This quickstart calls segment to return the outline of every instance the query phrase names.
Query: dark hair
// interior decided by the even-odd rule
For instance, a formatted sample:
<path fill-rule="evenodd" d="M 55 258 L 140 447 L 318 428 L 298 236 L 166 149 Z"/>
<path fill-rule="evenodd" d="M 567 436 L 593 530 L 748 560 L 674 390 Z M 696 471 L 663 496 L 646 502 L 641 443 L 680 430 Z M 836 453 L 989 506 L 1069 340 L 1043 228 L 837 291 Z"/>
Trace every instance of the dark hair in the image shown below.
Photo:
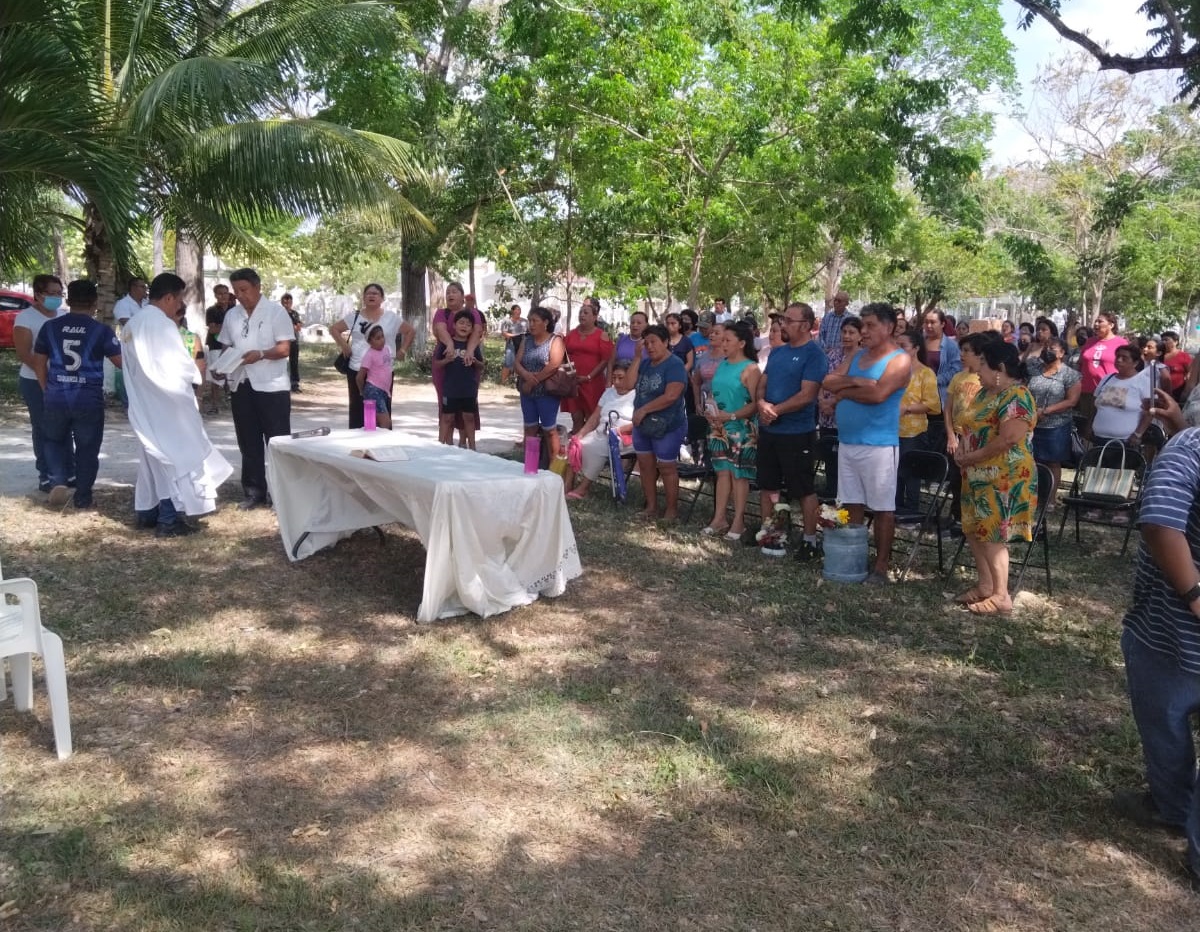
<path fill-rule="evenodd" d="M 369 290 L 373 289 L 377 290 L 382 297 L 386 297 L 386 292 L 382 285 L 375 283 L 367 283 L 362 290 L 364 295 Z"/>
<path fill-rule="evenodd" d="M 457 290 L 465 296 L 465 290 L 460 282 L 448 282 L 445 287 L 445 292 L 449 292 L 452 288 Z"/>
<path fill-rule="evenodd" d="M 1133 363 L 1137 363 L 1140 359 L 1140 352 L 1131 344 L 1126 343 L 1116 348 L 1114 352 L 1114 358 L 1121 353 L 1127 353 Z"/>
<path fill-rule="evenodd" d="M 1057 347 L 1062 350 L 1064 357 L 1069 353 L 1069 348 L 1066 341 L 1057 336 L 1052 336 L 1046 343 L 1043 349 L 1050 347 Z"/>
<path fill-rule="evenodd" d="M 540 305 L 532 308 L 529 312 L 529 319 L 536 317 L 540 319 L 552 330 L 555 318 L 553 312 Z"/>
<path fill-rule="evenodd" d="M 1024 367 L 1020 359 L 1020 351 L 1014 346 L 1003 339 L 986 341 L 982 347 L 981 356 L 989 368 L 999 371 L 1003 371 L 1010 377 L 1016 379 L 1024 379 L 1025 373 Z"/>
<path fill-rule="evenodd" d="M 1093 332 L 1091 328 L 1086 325 L 1081 324 L 1075 328 L 1075 334 L 1076 342 L 1082 346 L 1082 343 L 1086 342 L 1093 337 Z M 1081 332 L 1083 336 L 1082 340 L 1080 340 L 1080 336 Z"/>
<path fill-rule="evenodd" d="M 1115 332 L 1119 327 L 1119 321 L 1118 317 L 1115 313 L 1108 311 L 1101 311 L 1096 313 L 1093 319 L 1102 318 L 1109 322 Z"/>
<path fill-rule="evenodd" d="M 977 355 L 982 356 L 984 348 L 989 344 L 1005 342 L 999 333 L 993 330 L 988 330 L 969 334 L 960 341 L 960 348 L 968 348 Z"/>
<path fill-rule="evenodd" d="M 186 283 L 181 277 L 173 273 L 165 272 L 156 276 L 150 283 L 148 297 L 151 302 L 157 301 L 168 295 L 181 295 L 186 289 Z"/>
<path fill-rule="evenodd" d="M 146 279 L 139 276 L 134 276 L 129 279 L 127 286 L 127 291 L 131 289 L 137 283 L 147 284 Z"/>
<path fill-rule="evenodd" d="M 800 310 L 805 320 L 811 322 L 815 321 L 815 312 L 813 308 L 805 302 L 793 301 L 788 304 L 784 309 L 784 313 L 793 308 Z"/>
<path fill-rule="evenodd" d="M 1170 339 L 1174 340 L 1177 344 L 1179 341 L 1179 333 L 1171 330 L 1167 330 L 1162 333 L 1162 340 Z"/>
<path fill-rule="evenodd" d="M 680 325 L 680 329 L 682 330 L 682 318 L 679 312 L 670 312 L 664 316 L 664 322 L 674 319 L 676 323 Z"/>
<path fill-rule="evenodd" d="M 844 315 L 839 329 L 843 329 L 849 326 L 856 330 L 861 334 L 863 328 L 861 319 L 859 317 L 852 315 Z"/>
<path fill-rule="evenodd" d="M 925 342 L 921 329 L 911 326 L 898 336 L 909 339 L 917 353 L 917 360 L 923 365 L 927 365 L 927 359 Z"/>
<path fill-rule="evenodd" d="M 261 280 L 259 275 L 256 270 L 247 267 L 235 270 L 229 276 L 230 282 L 242 281 L 246 282 L 255 287 L 261 287 Z"/>
<path fill-rule="evenodd" d="M 294 300 L 294 296 L 289 292 L 285 292 L 280 299 L 281 303 L 284 300 Z"/>
<path fill-rule="evenodd" d="M 649 326 L 649 317 L 647 313 L 643 311 L 634 311 L 629 316 L 630 321 L 637 316 L 641 316 L 647 323 Z"/>
<path fill-rule="evenodd" d="M 223 283 L 218 283 L 213 286 L 214 296 L 218 290 L 228 293 L 230 289 L 229 286 Z"/>
<path fill-rule="evenodd" d="M 57 276 L 49 274 L 39 274 L 32 279 L 32 288 L 35 294 L 45 294 L 48 286 L 52 283 L 62 286 L 62 282 Z"/>
<path fill-rule="evenodd" d="M 95 306 L 98 300 L 98 290 L 95 282 L 87 279 L 78 279 L 70 282 L 67 287 L 67 303 L 73 308 L 77 306 L 85 308 Z"/>
<path fill-rule="evenodd" d="M 753 330 L 748 322 L 742 321 L 729 323 L 727 330 L 731 331 L 734 335 L 736 340 L 742 344 L 744 354 L 747 358 L 755 359 L 756 355 L 754 347 L 754 335 Z"/>
<path fill-rule="evenodd" d="M 1034 325 L 1028 322 L 1019 323 L 1018 332 L 1027 332 L 1031 337 L 1034 335 L 1035 331 Z"/>
<path fill-rule="evenodd" d="M 1035 322 L 1035 336 L 1037 328 L 1044 326 L 1048 328 L 1053 338 L 1057 339 L 1060 336 L 1058 326 L 1049 318 L 1043 316 L 1038 318 Z"/>
<path fill-rule="evenodd" d="M 383 327 L 379 324 L 375 324 L 369 328 L 366 334 L 366 339 L 369 341 L 376 331 L 380 332 L 382 335 L 384 332 Z"/>
<path fill-rule="evenodd" d="M 681 318 L 686 318 L 690 323 L 690 327 L 693 331 L 697 328 L 699 320 L 698 314 L 693 310 L 689 308 L 685 308 L 680 313 Z"/>
<path fill-rule="evenodd" d="M 510 308 L 510 313 L 515 310 L 519 314 L 522 312 L 519 304 L 513 304 Z"/>
<path fill-rule="evenodd" d="M 599 317 L 601 310 L 601 304 L 599 299 L 594 295 L 590 296 L 590 301 L 595 314 Z"/>
<path fill-rule="evenodd" d="M 881 323 L 890 329 L 894 329 L 897 317 L 896 312 L 891 304 L 884 302 L 874 302 L 868 304 L 861 309 L 859 314 L 860 318 L 864 318 L 868 316 L 873 316 Z"/>
<path fill-rule="evenodd" d="M 653 335 L 665 343 L 669 340 L 669 334 L 665 326 L 658 324 L 650 324 L 643 332 L 643 339 Z"/>
<path fill-rule="evenodd" d="M 937 315 L 939 323 L 944 326 L 947 320 L 947 315 L 937 307 L 932 307 L 927 309 L 920 314 L 922 321 L 931 313 Z"/>
<path fill-rule="evenodd" d="M 470 310 L 464 309 L 455 313 L 452 322 L 456 323 L 461 319 L 465 319 L 471 322 L 473 327 L 475 323 L 475 315 Z"/>

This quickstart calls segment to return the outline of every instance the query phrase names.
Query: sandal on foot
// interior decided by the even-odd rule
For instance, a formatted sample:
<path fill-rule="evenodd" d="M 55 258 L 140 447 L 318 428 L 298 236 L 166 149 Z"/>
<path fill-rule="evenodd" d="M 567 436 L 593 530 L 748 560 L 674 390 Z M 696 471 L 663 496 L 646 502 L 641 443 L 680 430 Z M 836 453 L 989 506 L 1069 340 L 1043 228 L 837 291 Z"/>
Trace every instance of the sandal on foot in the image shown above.
<path fill-rule="evenodd" d="M 577 491 L 573 490 L 566 493 L 565 497 L 570 500 L 581 500 L 585 497 Z"/>
<path fill-rule="evenodd" d="M 968 605 L 983 601 L 991 596 L 980 591 L 978 587 L 972 587 L 972 588 L 954 597 L 954 601 L 959 604 L 964 605 Z"/>
<path fill-rule="evenodd" d="M 1011 603 L 1006 606 L 999 602 L 993 597 L 989 597 L 978 602 L 972 603 L 967 606 L 968 611 L 977 615 L 989 615 L 1006 616 L 1010 615 L 1012 611 L 1012 607 Z"/>
<path fill-rule="evenodd" d="M 724 536 L 728 530 L 730 526 L 714 527 L 710 525 L 701 529 L 700 534 L 706 537 L 713 537 Z"/>

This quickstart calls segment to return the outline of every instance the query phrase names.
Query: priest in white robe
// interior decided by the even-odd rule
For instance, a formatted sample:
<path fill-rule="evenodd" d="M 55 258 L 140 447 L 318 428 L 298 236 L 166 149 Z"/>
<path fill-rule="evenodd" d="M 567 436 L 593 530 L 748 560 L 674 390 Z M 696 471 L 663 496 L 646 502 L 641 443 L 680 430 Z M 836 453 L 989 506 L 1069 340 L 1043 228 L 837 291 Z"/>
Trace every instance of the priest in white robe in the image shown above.
<path fill-rule="evenodd" d="M 232 466 L 210 441 L 199 413 L 194 386 L 200 384 L 200 375 L 183 342 L 176 319 L 184 310 L 185 281 L 170 272 L 156 275 L 149 288 L 149 304 L 122 329 L 121 340 L 129 404 L 128 418 L 142 448 L 135 490 L 134 504 L 139 528 L 155 528 L 159 537 L 183 536 L 198 529 L 184 521 L 184 515 L 202 515 L 215 511 L 218 486 L 232 474 Z"/>

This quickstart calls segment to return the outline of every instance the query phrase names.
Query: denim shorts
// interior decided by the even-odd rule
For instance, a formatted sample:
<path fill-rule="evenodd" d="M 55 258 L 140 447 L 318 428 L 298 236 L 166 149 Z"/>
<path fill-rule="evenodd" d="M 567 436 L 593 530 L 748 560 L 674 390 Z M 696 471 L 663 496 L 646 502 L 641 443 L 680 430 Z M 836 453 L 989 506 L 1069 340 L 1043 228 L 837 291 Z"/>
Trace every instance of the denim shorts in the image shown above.
<path fill-rule="evenodd" d="M 522 392 L 520 399 L 524 427 L 540 426 L 543 430 L 551 430 L 556 427 L 561 398 L 544 394 L 539 396 L 531 397 Z"/>
<path fill-rule="evenodd" d="M 369 400 L 374 401 L 377 411 L 391 413 L 391 398 L 389 394 L 382 389 L 366 380 L 363 387 L 362 396 L 364 400 Z"/>
<path fill-rule="evenodd" d="M 1071 444 L 1070 437 L 1072 425 L 1068 422 L 1057 427 L 1035 427 L 1032 440 L 1032 449 L 1035 460 L 1042 463 L 1066 463 L 1071 461 Z"/>
<path fill-rule="evenodd" d="M 632 445 L 635 453 L 642 455 L 652 453 L 658 462 L 667 463 L 673 463 L 678 460 L 680 449 L 687 435 L 687 427 L 686 422 L 677 428 L 669 431 L 661 438 L 653 439 L 642 434 L 638 427 L 634 426 L 632 436 Z"/>

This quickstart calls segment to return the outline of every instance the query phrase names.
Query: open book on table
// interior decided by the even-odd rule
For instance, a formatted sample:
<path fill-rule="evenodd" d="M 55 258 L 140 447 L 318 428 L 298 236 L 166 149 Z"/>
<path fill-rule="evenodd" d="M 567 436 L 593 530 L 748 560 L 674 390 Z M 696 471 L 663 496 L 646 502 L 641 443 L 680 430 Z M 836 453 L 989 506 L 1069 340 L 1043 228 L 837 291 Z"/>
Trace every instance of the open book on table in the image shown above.
<path fill-rule="evenodd" d="M 389 445 L 363 449 L 355 449 L 350 451 L 350 455 L 360 458 L 368 459 L 378 462 L 390 462 L 407 461 L 409 456 L 403 447 L 396 445 Z"/>

